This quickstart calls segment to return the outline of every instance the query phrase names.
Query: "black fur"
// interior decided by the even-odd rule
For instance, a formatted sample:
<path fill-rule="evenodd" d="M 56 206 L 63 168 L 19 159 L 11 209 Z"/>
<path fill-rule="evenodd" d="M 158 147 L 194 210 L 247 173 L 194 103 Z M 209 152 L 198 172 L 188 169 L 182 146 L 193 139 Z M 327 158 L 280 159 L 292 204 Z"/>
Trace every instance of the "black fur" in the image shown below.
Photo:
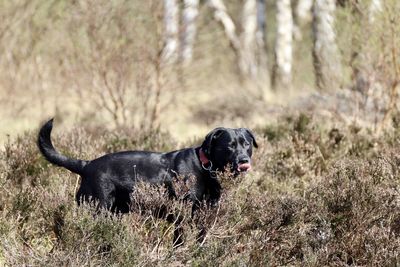
<path fill-rule="evenodd" d="M 82 178 L 81 184 L 76 196 L 77 204 L 90 199 L 97 200 L 101 207 L 117 212 L 129 212 L 132 191 L 135 184 L 138 180 L 158 184 L 165 184 L 171 197 L 175 197 L 175 191 L 173 185 L 173 180 L 177 175 L 187 177 L 191 175 L 196 178 L 194 193 L 190 197 L 197 206 L 206 196 L 208 201 L 215 202 L 220 198 L 221 187 L 216 177 L 202 167 L 199 157 L 199 152 L 201 148 L 213 165 L 212 170 L 223 171 L 229 164 L 235 173 L 239 174 L 238 167 L 241 162 L 249 163 L 252 155 L 252 145 L 257 146 L 256 140 L 250 130 L 243 128 L 238 129 L 216 128 L 207 135 L 201 147 L 187 148 L 165 153 L 142 151 L 130 151 L 111 153 L 90 161 L 69 158 L 56 151 L 51 142 L 51 133 L 53 125 L 53 118 L 40 129 L 38 140 L 38 145 L 41 152 L 48 161 L 58 166 L 64 167 L 72 172 L 79 174 Z"/>

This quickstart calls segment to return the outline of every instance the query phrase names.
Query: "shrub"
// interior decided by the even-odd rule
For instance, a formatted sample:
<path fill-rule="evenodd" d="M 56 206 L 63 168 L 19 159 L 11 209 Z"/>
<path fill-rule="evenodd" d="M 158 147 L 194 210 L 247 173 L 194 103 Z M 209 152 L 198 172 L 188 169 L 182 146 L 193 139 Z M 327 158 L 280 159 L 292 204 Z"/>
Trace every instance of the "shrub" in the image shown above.
<path fill-rule="evenodd" d="M 94 205 L 84 205 L 78 208 L 74 202 L 77 176 L 61 168 L 53 167 L 42 158 L 36 148 L 36 133 L 28 133 L 13 141 L 9 141 L 1 155 L 1 168 L 0 179 L 2 187 L 0 197 L 0 264 L 13 266 L 22 265 L 38 266 L 47 265 L 87 266 L 92 265 L 116 266 L 215 265 L 229 266 L 308 265 L 318 266 L 333 265 L 366 265 L 383 266 L 399 264 L 400 234 L 400 218 L 399 193 L 400 139 L 397 131 L 388 132 L 381 138 L 375 138 L 365 129 L 342 125 L 327 125 L 308 115 L 286 116 L 282 124 L 273 124 L 258 130 L 259 149 L 254 151 L 254 172 L 236 177 L 228 173 L 219 176 L 223 189 L 220 202 L 214 207 L 205 202 L 195 216 L 191 217 L 191 204 L 182 200 L 190 190 L 192 181 L 179 178 L 174 181 L 179 201 L 168 199 L 164 188 L 140 183 L 133 194 L 132 213 L 123 216 L 97 211 Z M 110 132 L 94 129 L 75 129 L 53 137 L 55 146 L 72 157 L 91 159 L 110 151 L 130 149 L 171 150 L 179 148 L 169 135 L 156 132 L 138 134 L 125 128 Z M 172 213 L 183 231 L 184 243 L 179 247 L 173 248 L 174 225 L 162 219 Z M 206 230 L 204 240 L 197 241 L 200 232 Z"/>

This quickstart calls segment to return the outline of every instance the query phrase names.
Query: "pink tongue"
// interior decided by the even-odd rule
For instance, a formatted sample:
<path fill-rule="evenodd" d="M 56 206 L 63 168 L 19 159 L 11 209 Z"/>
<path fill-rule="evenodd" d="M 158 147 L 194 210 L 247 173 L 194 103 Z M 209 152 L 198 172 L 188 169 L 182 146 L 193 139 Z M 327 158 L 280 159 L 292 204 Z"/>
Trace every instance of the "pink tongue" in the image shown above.
<path fill-rule="evenodd" d="M 249 171 L 251 168 L 251 164 L 249 163 L 242 163 L 244 164 L 239 164 L 237 169 L 239 172 L 244 171 Z"/>

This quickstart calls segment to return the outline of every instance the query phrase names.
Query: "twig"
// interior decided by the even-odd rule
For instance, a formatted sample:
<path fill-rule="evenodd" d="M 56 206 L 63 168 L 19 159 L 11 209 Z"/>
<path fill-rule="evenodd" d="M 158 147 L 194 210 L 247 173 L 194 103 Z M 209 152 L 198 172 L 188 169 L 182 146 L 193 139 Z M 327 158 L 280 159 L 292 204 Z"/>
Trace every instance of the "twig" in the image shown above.
<path fill-rule="evenodd" d="M 221 207 L 219 203 L 218 202 L 218 207 L 215 217 L 213 224 L 210 228 L 210 230 L 214 228 L 218 219 L 219 211 L 220 211 L 220 207 Z M 201 248 L 204 244 L 207 238 L 207 232 L 203 240 L 200 245 Z"/>

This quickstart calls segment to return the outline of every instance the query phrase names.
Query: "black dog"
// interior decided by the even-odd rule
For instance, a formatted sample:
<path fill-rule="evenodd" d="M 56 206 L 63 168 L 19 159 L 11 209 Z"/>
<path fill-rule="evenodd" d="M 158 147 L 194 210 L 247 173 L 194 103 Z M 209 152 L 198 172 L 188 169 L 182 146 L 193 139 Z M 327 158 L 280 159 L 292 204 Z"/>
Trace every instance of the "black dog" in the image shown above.
<path fill-rule="evenodd" d="M 196 178 L 194 193 L 189 197 L 193 202 L 193 211 L 203 199 L 215 204 L 220 198 L 221 186 L 216 177 L 216 172 L 225 170 L 227 166 L 231 166 L 231 171 L 237 175 L 242 172 L 250 171 L 251 166 L 252 146 L 258 147 L 254 136 L 250 130 L 243 128 L 236 129 L 222 128 L 216 128 L 208 134 L 200 147 L 184 149 L 166 153 L 162 153 L 142 151 L 130 151 L 107 154 L 99 158 L 89 161 L 68 158 L 55 150 L 50 137 L 53 125 L 53 118 L 40 129 L 38 140 L 38 145 L 41 152 L 48 161 L 78 174 L 82 177 L 81 185 L 75 197 L 79 205 L 82 201 L 97 200 L 101 207 L 117 212 L 128 213 L 131 202 L 131 194 L 136 181 L 144 181 L 152 183 L 165 184 L 170 197 L 176 197 L 172 180 L 178 176 L 187 177 L 191 175 Z"/>

